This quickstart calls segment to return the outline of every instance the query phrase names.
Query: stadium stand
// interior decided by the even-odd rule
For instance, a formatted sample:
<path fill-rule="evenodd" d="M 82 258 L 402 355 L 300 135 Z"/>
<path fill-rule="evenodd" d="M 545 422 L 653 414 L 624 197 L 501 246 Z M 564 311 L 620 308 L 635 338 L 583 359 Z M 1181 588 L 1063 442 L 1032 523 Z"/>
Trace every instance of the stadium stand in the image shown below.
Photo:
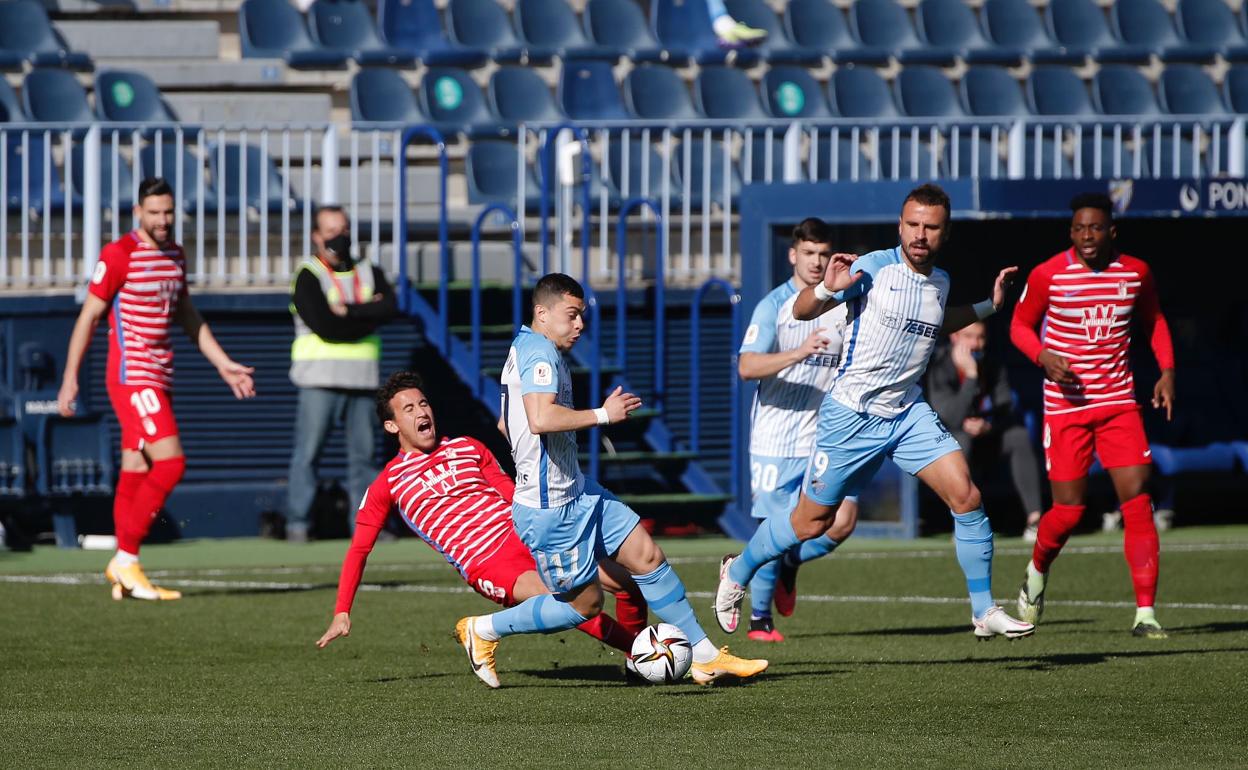
<path fill-rule="evenodd" d="M 1238 65 L 1230 68 L 1225 77 L 1225 90 L 1227 102 L 1233 112 L 1241 115 L 1248 114 L 1248 66 Z"/>
<path fill-rule="evenodd" d="M 128 215 L 133 205 L 133 191 L 135 184 L 130 161 L 119 153 L 116 164 L 110 145 L 101 146 L 100 157 L 101 203 L 106 210 L 118 209 L 119 215 Z M 70 189 L 77 202 L 81 202 L 85 188 L 85 148 L 81 145 L 75 145 L 72 150 Z"/>
<path fill-rule="evenodd" d="M 919 39 L 905 10 L 893 0 L 858 0 L 849 7 L 850 26 L 856 36 L 864 45 L 889 51 L 903 64 L 929 64 L 947 66 L 953 64 L 956 54 L 955 50 L 924 43 Z"/>
<path fill-rule="evenodd" d="M 0 68 L 11 70 L 18 69 L 23 61 L 35 67 L 63 67 L 78 70 L 90 70 L 93 66 L 90 57 L 84 53 L 72 51 L 52 24 L 43 5 L 36 0 L 7 0 L 0 4 Z"/>
<path fill-rule="evenodd" d="M 1098 112 L 1105 115 L 1153 115 L 1159 112 L 1156 96 L 1150 83 L 1135 66 L 1114 64 L 1101 67 L 1093 78 L 1093 100 Z"/>
<path fill-rule="evenodd" d="M 730 202 L 735 202 L 740 193 L 742 183 L 739 169 L 735 163 L 729 164 L 726 172 L 722 160 L 726 144 L 716 139 L 708 140 L 696 138 L 681 146 L 683 151 L 687 151 L 690 158 L 690 171 L 688 176 L 690 205 L 696 209 L 702 209 L 705 200 L 722 208 Z M 683 164 L 673 164 L 675 186 L 683 190 L 684 168 Z M 705 186 L 709 175 L 709 199 L 705 193 Z M 725 179 L 729 186 L 725 195 Z"/>
<path fill-rule="evenodd" d="M 528 68 L 513 66 L 499 67 L 491 76 L 487 91 L 487 96 L 491 111 L 497 120 L 508 125 L 538 122 L 561 122 L 566 118 L 556 102 L 550 88 L 537 73 Z"/>
<path fill-rule="evenodd" d="M 1096 114 L 1087 86 L 1072 69 L 1058 66 L 1043 66 L 1034 68 L 1026 80 L 1026 94 L 1031 109 L 1036 115 L 1051 116 L 1090 116 Z"/>
<path fill-rule="evenodd" d="M 1163 72 L 1158 82 L 1158 98 L 1164 110 L 1173 115 L 1211 116 L 1227 114 L 1227 108 L 1214 83 L 1200 66 L 1193 64 L 1169 64 Z"/>
<path fill-rule="evenodd" d="M 920 38 L 926 43 L 939 49 L 955 51 L 960 58 L 971 64 L 997 64 L 1015 66 L 1021 63 L 1024 55 L 1022 50 L 994 44 L 986 38 L 971 8 L 962 0 L 921 0 L 916 11 L 916 27 Z"/>
<path fill-rule="evenodd" d="M 371 122 L 403 124 L 424 122 L 425 118 L 419 107 L 415 93 L 398 72 L 387 68 L 365 68 L 353 75 L 350 92 L 351 119 L 358 124 Z"/>
<path fill-rule="evenodd" d="M 1229 6 L 1222 0 L 1177 0 L 1176 17 L 1179 30 L 1189 43 L 1216 48 L 1223 57 L 1232 62 L 1248 62 L 1248 42 Z"/>
<path fill-rule="evenodd" d="M 378 33 L 381 40 L 388 46 L 406 51 L 426 66 L 480 66 L 488 60 L 488 54 L 482 50 L 454 45 L 448 39 L 444 30 L 441 15 L 432 0 L 382 0 L 378 4 Z"/>
<path fill-rule="evenodd" d="M 694 107 L 688 88 L 676 72 L 669 67 L 652 65 L 634 68 L 625 79 L 622 88 L 625 104 L 631 114 L 640 119 L 666 121 L 694 121 L 703 117 Z"/>
<path fill-rule="evenodd" d="M 203 159 L 185 147 L 179 152 L 175 142 L 162 142 L 159 146 L 152 144 L 145 145 L 139 152 L 140 178 L 162 176 L 176 189 L 181 188 L 180 204 L 185 213 L 196 214 L 201 201 L 200 190 L 202 185 L 203 191 L 202 199 L 204 211 L 216 211 L 218 207 L 218 196 L 205 172 Z"/>
<path fill-rule="evenodd" d="M 38 68 L 27 73 L 22 86 L 22 95 L 25 113 L 35 123 L 89 123 L 93 118 L 86 91 L 73 73 L 62 69 Z"/>
<path fill-rule="evenodd" d="M 995 44 L 1012 50 L 1023 51 L 1033 64 L 1083 64 L 1083 54 L 1079 52 L 1070 52 L 1056 45 L 1041 20 L 1036 9 L 1025 0 L 986 0 L 982 10 L 985 28 L 988 36 Z"/>
<path fill-rule="evenodd" d="M 518 154 L 514 145 L 508 142 L 483 140 L 472 143 L 467 152 L 465 163 L 469 200 L 474 203 L 502 202 L 516 209 L 519 194 L 518 175 Z M 525 191 L 525 208 L 536 208 L 540 198 L 540 185 L 532 168 L 526 164 L 524 171 L 526 180 Z"/>
<path fill-rule="evenodd" d="M 147 76 L 139 72 L 118 70 L 101 70 L 95 77 L 95 112 L 101 120 L 124 123 L 176 123 L 179 119 L 165 102 L 158 88 Z"/>
<path fill-rule="evenodd" d="M 246 208 L 254 211 L 281 212 L 284 208 L 297 209 L 302 204 L 293 196 L 283 197 L 285 182 L 271 157 L 263 153 L 260 147 L 250 144 L 244 147 L 236 143 L 226 143 L 220 148 L 209 145 L 208 155 L 212 178 L 217 181 L 216 192 L 221 198 L 227 212 L 236 213 Z"/>
<path fill-rule="evenodd" d="M 611 66 L 607 61 L 565 61 L 559 84 L 558 100 L 566 114 L 574 120 L 627 120 L 629 116 L 624 108 L 619 89 L 615 81 Z"/>
<path fill-rule="evenodd" d="M 986 65 L 979 65 L 968 68 L 960 82 L 961 96 L 965 110 L 968 114 L 976 116 L 1008 116 L 1017 117 L 1026 116 L 1029 112 L 1024 95 L 1019 83 L 1005 68 Z"/>
<path fill-rule="evenodd" d="M 911 117 L 938 118 L 953 118 L 962 117 L 964 113 L 951 81 L 936 67 L 922 65 L 907 67 L 900 72 L 895 82 L 898 102 L 905 114 Z"/>
<path fill-rule="evenodd" d="M 754 28 L 767 31 L 767 39 L 753 48 L 768 62 L 774 64 L 803 64 L 817 66 L 821 64 L 825 55 L 824 51 L 799 45 L 792 40 L 773 9 L 762 0 L 726 0 L 726 8 L 733 18 Z"/>
<path fill-rule="evenodd" d="M 829 84 L 829 101 L 836 113 L 847 118 L 894 118 L 900 115 L 892 93 L 885 82 L 875 70 L 865 67 L 851 67 L 836 69 Z"/>
<path fill-rule="evenodd" d="M 726 119 L 740 122 L 765 121 L 768 117 L 760 102 L 757 90 L 752 80 L 741 70 L 728 67 L 703 67 L 694 85 L 694 101 L 701 113 L 712 119 Z"/>
<path fill-rule="evenodd" d="M 1158 0 L 1117 0 L 1110 7 L 1111 20 L 1115 34 L 1121 40 L 1131 46 L 1141 46 L 1155 54 L 1164 62 L 1191 62 L 1206 63 L 1214 60 L 1218 52 L 1215 47 L 1181 40 L 1171 15 Z"/>
<path fill-rule="evenodd" d="M 415 54 L 407 50 L 387 46 L 378 35 L 370 12 L 361 0 L 317 0 L 311 6 L 308 17 L 308 23 L 312 39 L 326 49 L 340 54 L 345 58 L 350 58 L 362 66 L 384 65 L 393 66 L 406 66 L 415 63 Z"/>
<path fill-rule="evenodd" d="M 650 22 L 653 33 L 663 46 L 675 52 L 681 57 L 690 57 L 700 65 L 731 64 L 739 66 L 750 66 L 759 62 L 762 56 L 756 49 L 726 50 L 720 47 L 711 27 L 711 23 L 705 3 L 682 0 L 654 0 L 650 4 Z"/>
<path fill-rule="evenodd" d="M 425 70 L 419 89 L 421 111 L 428 117 L 429 123 L 443 133 L 444 137 L 451 138 L 458 134 L 474 137 L 495 136 L 506 133 L 504 127 L 498 124 L 486 106 L 485 97 L 480 87 L 467 72 L 456 68 L 436 67 Z"/>
<path fill-rule="evenodd" d="M 1115 38 L 1111 32 L 1104 13 L 1092 0 L 1049 0 L 1045 16 L 1047 25 L 1055 40 L 1069 53 L 1103 62 L 1147 63 L 1151 51 L 1147 46 L 1129 44 Z"/>
<path fill-rule="evenodd" d="M 346 54 L 319 46 L 311 37 L 300 14 L 286 0 L 244 0 L 238 11 L 239 36 L 243 57 L 282 59 L 291 67 L 315 69 L 340 67 L 345 63 Z"/>
<path fill-rule="evenodd" d="M 564 0 L 517 0 L 514 9 L 515 25 L 525 43 L 537 50 L 549 50 L 561 58 L 596 58 L 617 61 L 623 53 L 621 49 L 595 43 L 588 38 L 572 10 Z"/>
<path fill-rule="evenodd" d="M 551 49 L 542 47 L 529 47 L 518 38 L 504 11 L 494 0 L 450 0 L 446 10 L 447 30 L 450 40 L 460 46 L 488 51 L 491 59 L 498 63 L 528 63 L 549 62 L 555 52 Z"/>
<path fill-rule="evenodd" d="M 633 0 L 589 0 L 584 9 L 584 25 L 588 36 L 596 45 L 619 51 L 627 58 L 635 62 L 663 62 L 678 64 L 688 60 L 687 54 L 675 53 L 661 46 L 649 27 L 641 10 Z"/>
<path fill-rule="evenodd" d="M 833 117 L 823 90 L 815 79 L 806 69 L 793 66 L 771 66 L 763 76 L 760 86 L 767 111 L 773 118 L 786 119 L 801 118 L 820 119 Z"/>
<path fill-rule="evenodd" d="M 26 116 L 20 100 L 7 80 L 0 78 L 0 123 L 20 123 L 26 121 Z"/>

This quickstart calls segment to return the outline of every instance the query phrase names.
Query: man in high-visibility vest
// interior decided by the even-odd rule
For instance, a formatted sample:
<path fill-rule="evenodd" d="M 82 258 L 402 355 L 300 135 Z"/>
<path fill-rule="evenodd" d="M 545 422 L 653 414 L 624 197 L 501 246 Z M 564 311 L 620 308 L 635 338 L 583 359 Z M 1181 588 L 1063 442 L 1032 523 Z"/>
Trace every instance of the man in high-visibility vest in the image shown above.
<path fill-rule="evenodd" d="M 308 539 L 310 509 L 317 489 L 316 466 L 330 427 L 340 419 L 345 427 L 348 462 L 347 486 L 353 509 L 364 495 L 374 475 L 373 395 L 378 387 L 381 347 L 377 328 L 397 314 L 396 295 L 380 269 L 365 261 L 356 264 L 351 255 L 350 221 L 342 207 L 325 205 L 317 211 L 312 238 L 317 253 L 300 264 L 292 284 L 291 310 L 295 325 L 290 378 L 299 389 L 294 448 L 288 475 L 287 540 L 300 543 Z"/>

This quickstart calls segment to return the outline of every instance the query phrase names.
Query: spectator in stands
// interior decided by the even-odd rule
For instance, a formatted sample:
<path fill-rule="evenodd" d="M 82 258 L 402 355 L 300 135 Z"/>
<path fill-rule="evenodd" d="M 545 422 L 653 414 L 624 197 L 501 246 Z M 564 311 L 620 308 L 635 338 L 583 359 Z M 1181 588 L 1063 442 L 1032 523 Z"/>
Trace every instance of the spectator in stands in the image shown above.
<path fill-rule="evenodd" d="M 712 21 L 712 26 L 721 46 L 727 48 L 737 48 L 757 44 L 763 41 L 768 36 L 765 30 L 753 28 L 733 18 L 728 12 L 723 0 L 706 0 L 709 17 Z"/>
<path fill-rule="evenodd" d="M 983 359 L 986 343 L 986 326 L 982 323 L 974 323 L 950 335 L 950 345 L 935 353 L 927 375 L 928 401 L 959 443 L 973 469 L 984 470 L 999 457 L 1008 457 L 1013 482 L 1027 514 L 1024 540 L 1034 542 L 1042 508 L 1041 491 L 1038 461 L 1027 430 L 1013 415 L 1014 398 L 1003 367 Z"/>
<path fill-rule="evenodd" d="M 350 220 L 341 206 L 324 206 L 317 210 L 312 238 L 317 253 L 299 266 L 293 283 L 291 308 L 295 325 L 290 378 L 299 389 L 294 448 L 288 475 L 287 540 L 305 543 L 309 530 L 309 513 L 317 487 L 315 468 L 331 425 L 341 419 L 345 427 L 348 462 L 348 486 L 353 512 L 375 475 L 374 456 L 373 395 L 379 386 L 380 340 L 376 329 L 397 314 L 396 295 L 381 270 L 366 261 L 357 264 L 351 256 Z"/>

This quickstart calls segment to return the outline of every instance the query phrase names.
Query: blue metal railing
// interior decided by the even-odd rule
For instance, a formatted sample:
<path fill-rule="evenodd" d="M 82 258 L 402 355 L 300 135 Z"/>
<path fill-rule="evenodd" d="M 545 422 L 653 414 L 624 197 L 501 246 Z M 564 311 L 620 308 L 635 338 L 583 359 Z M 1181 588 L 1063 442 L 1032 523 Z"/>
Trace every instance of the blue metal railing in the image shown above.
<path fill-rule="evenodd" d="M 701 333 L 702 305 L 709 292 L 715 289 L 722 289 L 729 300 L 731 319 L 731 339 L 734 345 L 740 337 L 740 295 L 730 283 L 722 279 L 712 278 L 703 283 L 697 290 L 692 301 L 690 339 L 690 450 L 696 454 L 701 450 Z M 741 410 L 738 401 L 739 380 L 736 369 L 737 356 L 734 352 L 729 358 L 730 366 L 729 380 L 730 384 L 730 490 L 734 503 L 739 504 L 741 500 L 740 469 L 742 462 L 740 435 Z"/>
<path fill-rule="evenodd" d="M 440 274 L 437 315 L 440 326 L 434 340 L 444 354 L 450 347 L 449 308 L 449 291 L 450 262 L 447 196 L 447 179 L 449 171 L 445 140 L 440 131 L 430 126 L 411 126 L 403 130 L 397 154 L 403 161 L 396 170 L 399 175 L 398 211 L 399 215 L 397 247 L 398 255 L 398 293 L 400 309 L 408 312 L 411 288 L 407 273 L 407 257 L 408 232 L 407 209 L 408 188 L 406 169 L 406 149 L 414 138 L 423 137 L 433 142 L 438 152 L 439 166 L 439 219 L 438 228 L 440 251 Z"/>
<path fill-rule="evenodd" d="M 490 213 L 498 212 L 507 217 L 512 236 L 513 252 L 512 329 L 513 336 L 518 334 L 521 321 L 523 270 L 523 228 L 514 210 L 510 207 L 501 203 L 492 203 L 481 211 L 475 221 L 471 232 L 472 252 L 471 297 L 471 323 L 472 371 L 476 373 L 472 383 L 474 395 L 479 399 L 483 396 L 484 386 L 482 378 L 481 302 L 480 259 L 481 229 Z"/>
<path fill-rule="evenodd" d="M 655 248 L 655 292 L 654 296 L 655 324 L 653 407 L 662 412 L 665 395 L 665 331 L 666 323 L 665 290 L 665 263 L 666 257 L 662 232 L 664 225 L 661 207 L 655 200 L 647 198 L 631 198 L 622 205 L 617 219 L 617 242 L 616 337 L 616 356 L 622 371 L 627 369 L 627 338 L 626 331 L 627 287 L 626 272 L 628 219 L 634 210 L 644 207 L 649 208 L 654 216 Z"/>

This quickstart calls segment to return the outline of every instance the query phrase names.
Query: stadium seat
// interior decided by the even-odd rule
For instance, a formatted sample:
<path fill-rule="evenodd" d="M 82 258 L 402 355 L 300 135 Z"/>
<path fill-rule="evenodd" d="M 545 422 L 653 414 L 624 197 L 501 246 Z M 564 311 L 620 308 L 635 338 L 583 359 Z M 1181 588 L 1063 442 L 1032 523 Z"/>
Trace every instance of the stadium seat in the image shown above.
<path fill-rule="evenodd" d="M 1069 52 L 1057 46 L 1049 35 L 1036 10 L 1027 0 L 986 0 L 981 12 L 988 37 L 994 44 L 1014 50 L 1024 51 L 1034 64 L 1072 64 L 1083 63 L 1082 52 Z"/>
<path fill-rule="evenodd" d="M 646 194 L 657 199 L 661 195 L 663 178 L 663 158 L 660 145 L 652 144 L 647 145 L 637 138 L 630 138 L 627 143 L 620 141 L 612 142 L 607 149 L 605 163 L 610 188 L 624 199 Z M 678 146 L 673 142 L 673 155 L 671 159 L 668 177 L 672 204 L 679 205 L 681 200 L 676 167 L 681 161 Z M 626 166 L 624 147 L 628 147 Z M 645 171 L 643 186 L 643 167 Z"/>
<path fill-rule="evenodd" d="M 1102 66 L 1093 79 L 1093 92 L 1094 102 L 1101 113 L 1107 115 L 1154 115 L 1160 112 L 1151 84 L 1138 69 L 1130 65 L 1113 64 Z"/>
<path fill-rule="evenodd" d="M 20 69 L 20 62 L 25 60 L 35 67 L 61 67 L 80 70 L 89 70 L 93 66 L 90 57 L 86 53 L 72 51 L 51 23 L 44 5 L 36 0 L 6 0 L 0 3 L 0 69 Z"/>
<path fill-rule="evenodd" d="M 1217 54 L 1217 47 L 1186 42 L 1180 38 L 1171 15 L 1158 0 L 1117 0 L 1111 7 L 1111 22 L 1117 37 L 1130 45 L 1146 47 L 1155 53 L 1165 62 L 1212 62 Z"/>
<path fill-rule="evenodd" d="M 1176 11 L 1177 25 L 1184 39 L 1193 44 L 1216 47 L 1227 60 L 1234 62 L 1248 62 L 1248 45 L 1233 13 L 1224 0 L 1179 0 Z"/>
<path fill-rule="evenodd" d="M 1227 114 L 1227 108 L 1215 84 L 1202 68 L 1195 64 L 1171 64 L 1163 71 L 1158 83 L 1158 96 L 1163 109 L 1170 114 L 1181 115 L 1199 115 L 1214 116 Z"/>
<path fill-rule="evenodd" d="M 1248 114 L 1248 66 L 1240 65 L 1231 68 L 1227 71 L 1224 81 L 1224 86 L 1227 103 L 1233 112 L 1241 115 Z"/>
<path fill-rule="evenodd" d="M 1029 133 L 1025 142 L 1025 161 L 1024 172 L 1027 178 L 1038 179 L 1074 179 L 1074 169 L 1069 159 L 1056 142 L 1052 134 L 1046 131 L 1039 141 L 1039 152 L 1037 152 L 1037 143 L 1034 136 Z"/>
<path fill-rule="evenodd" d="M 73 73 L 65 70 L 44 68 L 33 70 L 25 76 L 22 88 L 22 97 L 26 114 L 32 122 L 88 123 L 94 121 L 85 90 Z"/>
<path fill-rule="evenodd" d="M 114 166 L 111 141 L 102 141 L 100 156 L 100 174 L 101 206 L 107 210 L 114 208 L 114 175 L 116 176 L 117 208 L 121 216 L 128 218 L 134 202 L 133 197 L 134 181 L 131 162 L 120 154 Z M 85 153 L 83 144 L 75 143 L 72 148 L 72 170 L 70 176 L 71 192 L 80 199 L 84 192 Z"/>
<path fill-rule="evenodd" d="M 878 146 L 880 175 L 882 179 L 912 180 L 925 179 L 944 175 L 937 160 L 935 175 L 932 171 L 934 157 L 931 146 L 924 139 L 914 142 L 907 131 L 903 130 L 898 138 L 894 141 L 891 130 L 883 129 L 880 133 Z"/>
<path fill-rule="evenodd" d="M 961 57 L 969 63 L 1016 65 L 1020 63 L 1024 54 L 1023 50 L 995 45 L 986 38 L 972 10 L 964 0 L 922 0 L 916 9 L 916 29 L 921 40 L 936 48 L 957 51 Z"/>
<path fill-rule="evenodd" d="M 709 144 L 700 138 L 696 138 L 683 145 L 678 149 L 672 163 L 675 187 L 683 196 L 683 160 L 682 153 L 687 147 L 690 154 L 689 197 L 692 210 L 702 210 L 704 202 L 703 187 L 708 171 L 706 155 L 706 146 L 710 148 L 709 172 L 710 186 L 709 203 L 723 207 L 727 201 L 724 194 L 725 171 L 723 155 L 724 143 L 718 139 L 711 139 Z M 730 160 L 728 170 L 730 175 L 728 179 L 729 190 L 734 206 L 741 189 L 741 178 L 736 163 Z"/>
<path fill-rule="evenodd" d="M 1127 143 L 1130 138 L 1130 132 L 1124 130 L 1121 142 L 1117 146 L 1117 156 L 1115 156 L 1115 144 L 1111 130 L 1104 131 L 1099 144 L 1100 150 L 1099 167 L 1096 154 L 1098 142 L 1089 129 L 1085 131 L 1080 147 L 1081 152 L 1080 163 L 1082 176 L 1086 178 L 1115 178 L 1142 177 L 1150 174 L 1147 153 L 1141 153 L 1139 175 L 1135 171 L 1135 152 Z"/>
<path fill-rule="evenodd" d="M 1151 49 L 1144 45 L 1133 45 L 1115 39 L 1111 33 L 1104 12 L 1091 0 L 1050 0 L 1046 9 L 1046 22 L 1054 38 L 1067 52 L 1094 58 L 1102 62 L 1120 62 L 1147 63 Z"/>
<path fill-rule="evenodd" d="M 218 198 L 205 172 L 202 159 L 185 147 L 179 157 L 175 142 L 163 141 L 159 148 L 154 143 L 144 146 L 140 151 L 140 178 L 159 176 L 165 178 L 174 189 L 178 190 L 178 178 L 182 177 L 181 207 L 187 214 L 195 214 L 198 209 L 200 179 L 203 179 L 203 205 L 206 216 L 215 214 L 218 204 Z"/>
<path fill-rule="evenodd" d="M 693 121 L 703 117 L 695 110 L 687 87 L 675 70 L 665 66 L 650 65 L 634 68 L 625 79 L 622 89 L 625 103 L 631 113 L 640 119 L 671 121 Z"/>
<path fill-rule="evenodd" d="M 1007 165 L 1001 157 L 997 146 L 992 142 L 990 130 L 981 130 L 977 140 L 970 130 L 959 131 L 956 143 L 958 158 L 954 159 L 952 150 L 955 145 L 953 141 L 947 142 L 945 164 L 951 170 L 956 169 L 956 173 L 959 178 L 993 178 L 993 158 L 997 157 L 996 178 L 1004 178 L 1007 174 Z"/>
<path fill-rule="evenodd" d="M 1204 446 L 1184 447 L 1173 447 L 1151 443 L 1152 457 L 1159 473 L 1165 477 L 1184 473 L 1203 472 L 1210 473 L 1229 472 L 1234 470 L 1238 451 L 1235 444 L 1240 442 L 1215 442 Z"/>
<path fill-rule="evenodd" d="M 469 146 L 465 161 L 465 173 L 467 182 L 469 202 L 474 205 L 500 202 L 513 207 L 517 207 L 518 195 L 518 147 L 511 142 L 484 140 L 474 142 Z M 532 209 L 540 204 L 540 185 L 531 167 L 525 163 L 526 184 L 525 203 L 527 209 Z"/>
<path fill-rule="evenodd" d="M 549 50 L 528 47 L 517 37 L 504 11 L 495 0 L 450 0 L 446 8 L 447 30 L 451 41 L 460 46 L 485 50 L 489 52 L 492 59 L 500 63 L 548 62 L 554 53 Z"/>
<path fill-rule="evenodd" d="M 470 137 L 497 135 L 506 131 L 497 123 L 487 108 L 482 90 L 473 79 L 463 70 L 445 67 L 435 67 L 426 69 L 419 90 L 421 109 L 433 125 L 449 137 L 462 132 Z"/>
<path fill-rule="evenodd" d="M 150 78 L 139 72 L 119 70 L 105 70 L 97 73 L 95 81 L 95 101 L 96 113 L 102 121 L 126 123 L 177 123 L 178 118 L 164 101 L 160 91 Z"/>
<path fill-rule="evenodd" d="M 729 119 L 743 121 L 764 121 L 770 119 L 762 107 L 754 84 L 743 71 L 726 67 L 703 67 L 694 85 L 695 101 L 701 112 L 711 119 Z"/>
<path fill-rule="evenodd" d="M 596 44 L 587 37 L 572 10 L 564 0 L 517 0 L 514 9 L 515 25 L 526 43 L 535 48 L 552 51 L 560 57 L 593 58 L 617 61 L 624 52 L 620 49 Z"/>
<path fill-rule="evenodd" d="M 447 38 L 443 28 L 441 14 L 432 0 L 381 0 L 378 4 L 378 32 L 381 40 L 389 46 L 407 51 L 428 66 L 457 66 L 474 67 L 485 63 L 489 59 L 486 51 L 452 44 Z"/>
<path fill-rule="evenodd" d="M 650 25 L 655 36 L 663 46 L 688 53 L 699 64 L 710 65 L 731 62 L 741 66 L 750 66 L 761 60 L 758 50 L 748 49 L 726 50 L 720 47 L 717 38 L 713 32 L 706 4 L 695 0 L 651 0 L 650 5 Z"/>
<path fill-rule="evenodd" d="M 1190 135 L 1181 135 L 1177 142 L 1170 131 L 1164 129 L 1159 141 L 1154 141 L 1150 132 L 1146 133 L 1145 152 L 1151 169 L 1155 176 L 1162 178 L 1181 178 L 1208 177 L 1208 171 L 1203 154 L 1193 157 L 1194 143 Z"/>
<path fill-rule="evenodd" d="M 0 498 L 20 498 L 25 496 L 27 491 L 27 472 L 25 444 L 21 427 L 12 417 L 4 416 L 0 418 Z"/>
<path fill-rule="evenodd" d="M 1049 116 L 1087 116 L 1096 114 L 1087 87 L 1074 71 L 1068 67 L 1060 66 L 1045 66 L 1035 68 L 1028 77 L 1025 86 L 1028 101 L 1033 114 Z"/>
<path fill-rule="evenodd" d="M 837 63 L 853 63 L 876 66 L 888 66 L 891 53 L 885 49 L 863 46 L 851 36 L 843 12 L 829 0 L 791 0 L 786 5 L 784 21 L 786 31 L 799 47 L 823 51 Z"/>
<path fill-rule="evenodd" d="M 377 122 L 411 124 L 424 123 L 426 119 L 418 105 L 415 92 L 397 71 L 386 68 L 363 68 L 353 76 L 349 96 L 353 123 Z"/>
<path fill-rule="evenodd" d="M 779 65 L 770 67 L 764 74 L 761 84 L 764 103 L 769 113 L 775 118 L 788 119 L 799 118 L 820 119 L 833 117 L 823 90 L 806 69 L 799 67 Z"/>
<path fill-rule="evenodd" d="M 387 46 L 379 37 L 369 10 L 361 0 L 315 0 L 308 12 L 308 20 L 312 38 L 324 48 L 335 51 L 363 66 L 385 65 L 392 66 L 408 66 L 414 63 L 415 55 L 411 51 Z"/>
<path fill-rule="evenodd" d="M 964 74 L 960 84 L 962 99 L 967 113 L 976 116 L 1027 116 L 1029 112 L 1020 84 L 1005 68 L 1001 67 L 980 65 L 971 67 Z"/>
<path fill-rule="evenodd" d="M 625 112 L 610 63 L 601 61 L 565 61 L 559 85 L 559 101 L 565 113 L 574 120 L 627 120 L 630 116 Z"/>
<path fill-rule="evenodd" d="M 893 0 L 857 0 L 850 6 L 849 15 L 850 26 L 856 36 L 864 45 L 890 51 L 904 64 L 916 63 L 920 64 L 953 65 L 957 52 L 953 50 L 924 44 L 917 36 L 906 11 Z"/>
<path fill-rule="evenodd" d="M 875 70 L 867 67 L 847 67 L 836 69 L 829 84 L 829 100 L 834 111 L 842 117 L 851 118 L 893 118 L 901 116 L 889 87 Z"/>
<path fill-rule="evenodd" d="M 489 83 L 487 97 L 491 110 L 499 122 L 510 125 L 537 122 L 562 122 L 566 117 L 556 103 L 549 87 L 532 68 L 505 65 L 494 72 Z"/>
<path fill-rule="evenodd" d="M 841 131 L 835 143 L 836 151 L 835 164 L 837 181 L 853 181 L 855 158 L 857 163 L 857 179 L 866 179 L 870 177 L 871 165 L 858 143 L 854 142 L 850 131 Z M 831 172 L 833 167 L 832 142 L 828 136 L 821 136 L 818 145 L 813 147 L 815 154 L 815 179 L 819 181 L 828 181 L 834 178 Z"/>
<path fill-rule="evenodd" d="M 0 123 L 8 122 L 13 123 L 23 122 L 27 120 L 25 112 L 19 99 L 6 79 L 0 77 Z"/>
<path fill-rule="evenodd" d="M 618 50 L 635 62 L 662 62 L 677 63 L 688 60 L 688 52 L 670 51 L 660 45 L 649 27 L 641 10 L 634 0 L 589 0 L 584 9 L 583 20 L 587 35 L 597 45 Z"/>
<path fill-rule="evenodd" d="M 112 442 L 107 425 L 99 415 L 65 418 L 55 414 L 42 417 L 36 451 L 38 464 L 37 489 L 41 495 L 60 497 L 87 495 L 110 495 L 112 491 Z"/>
<path fill-rule="evenodd" d="M 63 212 L 65 190 L 59 169 L 50 152 L 45 152 L 46 145 L 43 132 L 32 132 L 26 135 L 26 147 L 23 151 L 23 137 L 12 133 L 7 134 L 6 162 L 7 168 L 7 206 L 10 211 L 18 212 L 23 210 L 22 199 L 23 183 L 22 168 L 23 158 L 26 158 L 28 178 L 25 188 L 27 192 L 25 211 L 47 215 Z M 48 198 L 48 206 L 46 211 L 43 203 L 46 194 Z M 45 175 L 45 160 L 51 160 Z"/>
<path fill-rule="evenodd" d="M 342 67 L 346 57 L 343 53 L 325 49 L 313 42 L 300 14 L 285 0 L 244 0 L 239 9 L 239 37 L 243 56 L 247 58 L 279 58 L 294 68 L 322 69 Z"/>
<path fill-rule="evenodd" d="M 965 114 L 959 101 L 953 85 L 938 67 L 921 65 L 906 67 L 899 73 L 894 84 L 896 89 L 898 102 L 905 114 L 911 117 L 961 117 Z"/>
<path fill-rule="evenodd" d="M 248 209 L 259 212 L 278 213 L 284 209 L 295 210 L 301 206 L 293 197 L 283 199 L 283 179 L 272 157 L 263 153 L 258 145 L 249 144 L 244 146 L 231 142 L 224 145 L 224 166 L 221 165 L 221 153 L 216 146 L 209 146 L 209 159 L 217 194 L 222 195 L 226 211 L 239 212 L 244 202 L 242 182 L 242 162 L 246 164 L 246 178 L 245 203 Z M 267 176 L 267 191 L 261 188 Z"/>
<path fill-rule="evenodd" d="M 821 64 L 825 55 L 822 50 L 799 46 L 789 36 L 775 12 L 764 0 L 726 0 L 726 8 L 733 18 L 754 28 L 764 30 L 768 33 L 767 38 L 752 48 L 770 63 L 791 63 L 817 65 Z"/>

